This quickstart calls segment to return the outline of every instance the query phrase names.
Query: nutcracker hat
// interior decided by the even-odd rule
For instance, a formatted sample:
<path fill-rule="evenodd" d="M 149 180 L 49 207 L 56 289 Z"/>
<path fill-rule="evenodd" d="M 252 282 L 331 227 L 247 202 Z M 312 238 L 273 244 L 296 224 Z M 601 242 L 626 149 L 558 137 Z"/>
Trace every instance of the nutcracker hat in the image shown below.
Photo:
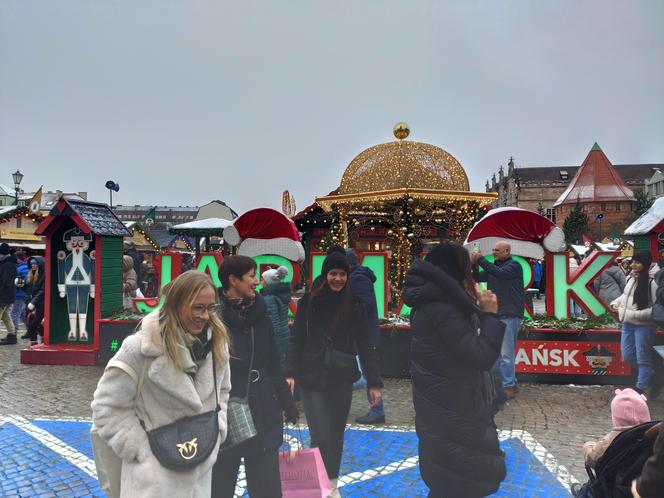
<path fill-rule="evenodd" d="M 505 241 L 511 245 L 511 254 L 534 259 L 543 259 L 545 249 L 551 252 L 561 252 L 565 250 L 566 245 L 563 231 L 547 218 L 532 211 L 513 207 L 505 207 L 491 210 L 472 227 L 463 246 L 470 250 L 478 249 L 485 254 L 490 253 L 496 242 Z"/>
<path fill-rule="evenodd" d="M 298 262 L 304 261 L 305 254 L 304 249 L 300 241 L 299 233 L 293 221 L 284 214 L 269 208 L 258 208 L 245 213 L 233 221 L 233 224 L 225 228 L 223 234 L 224 241 L 233 246 L 238 246 L 238 254 L 251 257 L 262 255 L 279 255 L 291 261 Z"/>
<path fill-rule="evenodd" d="M 66 231 L 63 237 L 63 241 L 66 242 L 70 241 L 75 238 L 84 240 L 88 241 L 92 241 L 92 236 L 90 233 L 86 233 L 79 228 L 75 227 L 67 231 Z"/>

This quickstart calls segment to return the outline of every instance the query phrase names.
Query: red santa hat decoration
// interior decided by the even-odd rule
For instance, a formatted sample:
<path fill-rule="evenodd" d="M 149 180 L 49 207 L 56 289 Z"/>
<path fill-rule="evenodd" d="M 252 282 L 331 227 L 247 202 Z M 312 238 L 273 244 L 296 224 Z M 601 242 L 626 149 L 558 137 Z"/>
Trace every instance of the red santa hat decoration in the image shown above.
<path fill-rule="evenodd" d="M 549 219 L 532 211 L 511 207 L 492 209 L 480 220 L 471 229 L 464 244 L 469 250 L 477 248 L 484 254 L 489 254 L 497 241 L 505 241 L 511 244 L 511 254 L 534 259 L 543 259 L 545 249 L 551 252 L 563 252 L 566 247 L 564 232 Z"/>
<path fill-rule="evenodd" d="M 300 241 L 299 234 L 295 224 L 290 218 L 276 210 L 268 208 L 259 208 L 247 212 L 235 219 L 232 225 L 224 229 L 223 235 L 225 242 L 233 246 L 238 246 L 238 253 L 250 257 L 272 254 L 281 256 L 293 262 L 303 262 L 305 255 L 304 249 Z"/>

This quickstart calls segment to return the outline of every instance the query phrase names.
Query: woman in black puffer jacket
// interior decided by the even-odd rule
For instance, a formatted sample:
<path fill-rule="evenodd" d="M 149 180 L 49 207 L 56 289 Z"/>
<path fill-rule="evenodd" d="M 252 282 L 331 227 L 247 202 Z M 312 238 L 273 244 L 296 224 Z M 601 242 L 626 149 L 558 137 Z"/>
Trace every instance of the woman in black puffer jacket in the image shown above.
<path fill-rule="evenodd" d="M 490 292 L 478 294 L 472 281 L 469 255 L 464 248 L 454 243 L 444 242 L 432 250 L 424 261 L 415 261 L 407 275 L 403 294 L 404 302 L 412 307 L 411 317 L 413 333 L 411 348 L 411 370 L 417 434 L 419 439 L 419 462 L 422 478 L 430 490 L 429 498 L 457 497 L 478 498 L 495 493 L 506 474 L 504 454 L 500 449 L 492 409 L 495 391 L 491 370 L 500 353 L 504 327 L 496 315 L 497 307 L 496 297 Z"/>

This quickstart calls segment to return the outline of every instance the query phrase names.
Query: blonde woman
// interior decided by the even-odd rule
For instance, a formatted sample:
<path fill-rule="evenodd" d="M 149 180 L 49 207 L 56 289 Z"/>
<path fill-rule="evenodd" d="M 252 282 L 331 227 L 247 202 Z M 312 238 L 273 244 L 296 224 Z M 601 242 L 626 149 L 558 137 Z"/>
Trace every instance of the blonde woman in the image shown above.
<path fill-rule="evenodd" d="M 218 317 L 218 293 L 209 276 L 200 271 L 186 271 L 175 280 L 164 290 L 165 298 L 163 307 L 145 317 L 134 335 L 127 338 L 114 358 L 130 366 L 138 374 L 144 372 L 143 382 L 138 393 L 136 381 L 121 368 L 107 368 L 97 387 L 92 404 L 93 422 L 98 434 L 122 460 L 121 485 L 121 497 L 209 497 L 211 493 L 211 470 L 217 458 L 218 448 L 227 435 L 226 408 L 230 388 L 229 339 L 225 327 Z M 213 450 L 207 459 L 193 467 L 180 470 L 170 470 L 158 460 L 148 439 L 148 431 L 165 426 L 185 417 L 200 415 L 217 408 L 219 433 Z"/>

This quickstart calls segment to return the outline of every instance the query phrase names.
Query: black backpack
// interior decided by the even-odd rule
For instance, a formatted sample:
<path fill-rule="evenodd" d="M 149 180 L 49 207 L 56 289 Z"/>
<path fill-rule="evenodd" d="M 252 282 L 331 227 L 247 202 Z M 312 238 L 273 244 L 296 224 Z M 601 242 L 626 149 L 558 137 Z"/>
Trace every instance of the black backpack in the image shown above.
<path fill-rule="evenodd" d="M 654 421 L 645 423 L 624 431 L 614 439 L 597 463 L 594 472 L 590 467 L 585 466 L 590 479 L 583 487 L 581 492 L 576 496 L 591 498 L 632 498 L 631 487 L 632 481 L 640 476 L 643 467 L 646 461 L 653 453 L 653 448 L 657 433 L 645 433 L 660 422 Z"/>

